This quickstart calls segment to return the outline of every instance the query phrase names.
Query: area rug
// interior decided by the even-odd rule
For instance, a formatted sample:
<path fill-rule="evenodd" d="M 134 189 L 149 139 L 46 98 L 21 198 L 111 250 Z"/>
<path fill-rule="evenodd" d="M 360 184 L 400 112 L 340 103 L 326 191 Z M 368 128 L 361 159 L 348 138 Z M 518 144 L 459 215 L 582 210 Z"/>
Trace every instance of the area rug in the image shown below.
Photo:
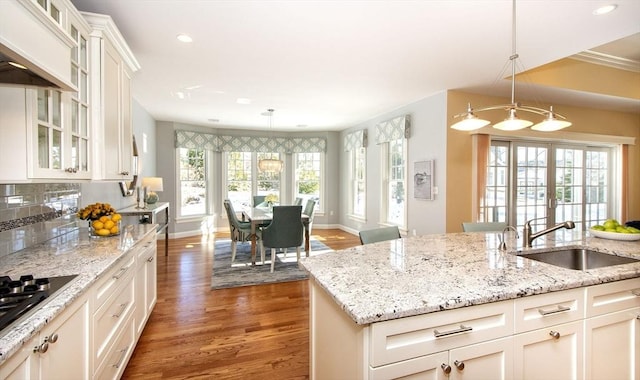
<path fill-rule="evenodd" d="M 245 286 L 302 280 L 307 278 L 306 272 L 298 267 L 295 248 L 288 248 L 286 256 L 280 250 L 277 254 L 274 272 L 270 272 L 271 260 L 271 251 L 267 247 L 265 258 L 265 264 L 260 263 L 260 253 L 256 253 L 256 266 L 251 266 L 251 244 L 247 242 L 237 244 L 235 262 L 231 266 L 231 240 L 217 240 L 214 247 L 214 260 L 212 276 L 212 289 L 220 289 Z M 311 256 L 332 251 L 328 246 L 312 238 L 310 242 Z M 304 249 L 301 249 L 301 258 L 305 255 Z"/>

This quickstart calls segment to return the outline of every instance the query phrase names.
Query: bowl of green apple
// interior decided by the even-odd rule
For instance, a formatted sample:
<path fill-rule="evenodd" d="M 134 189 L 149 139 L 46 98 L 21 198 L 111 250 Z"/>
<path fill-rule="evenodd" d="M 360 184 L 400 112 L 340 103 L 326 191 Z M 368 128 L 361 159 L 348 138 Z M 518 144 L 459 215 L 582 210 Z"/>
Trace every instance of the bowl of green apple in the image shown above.
<path fill-rule="evenodd" d="M 589 233 L 593 236 L 600 238 L 613 240 L 632 241 L 640 240 L 640 229 L 630 226 L 621 225 L 616 219 L 608 219 L 601 225 L 594 225 L 589 228 Z"/>

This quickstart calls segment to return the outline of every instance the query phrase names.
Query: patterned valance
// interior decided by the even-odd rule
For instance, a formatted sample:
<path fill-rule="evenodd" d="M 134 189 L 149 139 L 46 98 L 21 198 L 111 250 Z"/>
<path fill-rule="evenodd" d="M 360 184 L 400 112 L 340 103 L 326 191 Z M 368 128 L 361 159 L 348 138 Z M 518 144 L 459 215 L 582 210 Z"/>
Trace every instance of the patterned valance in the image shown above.
<path fill-rule="evenodd" d="M 405 115 L 383 122 L 379 123 L 376 127 L 376 132 L 377 136 L 376 138 L 377 144 L 380 144 L 399 139 L 404 137 L 408 139 L 410 135 L 410 115 Z"/>
<path fill-rule="evenodd" d="M 178 148 L 194 149 L 213 150 L 217 150 L 219 145 L 219 139 L 217 135 L 207 133 L 178 130 L 175 133 L 175 147 Z"/>
<path fill-rule="evenodd" d="M 322 137 L 273 137 L 217 135 L 200 132 L 178 130 L 175 132 L 177 148 L 202 149 L 224 152 L 236 151 L 243 152 L 264 152 L 293 153 L 310 152 L 308 153 L 326 152 L 326 138 Z"/>
<path fill-rule="evenodd" d="M 366 129 L 355 131 L 346 134 L 344 141 L 344 151 L 352 151 L 358 148 L 367 147 L 368 134 Z"/>

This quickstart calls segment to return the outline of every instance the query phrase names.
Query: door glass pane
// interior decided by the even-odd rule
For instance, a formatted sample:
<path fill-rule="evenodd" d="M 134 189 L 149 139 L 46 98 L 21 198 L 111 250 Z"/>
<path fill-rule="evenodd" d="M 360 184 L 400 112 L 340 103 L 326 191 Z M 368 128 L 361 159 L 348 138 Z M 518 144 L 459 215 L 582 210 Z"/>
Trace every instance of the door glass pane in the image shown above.
<path fill-rule="evenodd" d="M 46 126 L 38 125 L 38 168 L 49 168 L 49 130 Z"/>
<path fill-rule="evenodd" d="M 587 151 L 585 163 L 585 176 L 586 198 L 585 223 L 587 227 L 598 224 L 602 224 L 609 216 L 607 210 L 608 196 L 609 188 L 608 184 L 609 156 L 607 151 Z"/>
<path fill-rule="evenodd" d="M 53 5 L 51 5 L 51 9 L 50 13 L 52 18 L 58 23 L 60 23 L 60 11 Z"/>
<path fill-rule="evenodd" d="M 77 86 L 78 84 L 78 68 L 74 65 L 72 65 L 71 68 L 71 79 L 73 84 Z"/>
<path fill-rule="evenodd" d="M 516 150 L 516 191 L 515 195 L 516 205 L 516 222 L 518 226 L 523 226 L 527 220 L 547 217 L 547 155 L 548 149 L 543 146 L 518 146 Z M 546 226 L 546 220 L 536 220 L 531 224 L 542 227 Z"/>
<path fill-rule="evenodd" d="M 80 50 L 79 54 L 80 62 L 80 67 L 81 67 L 86 70 L 87 68 L 87 40 L 83 37 L 81 35 L 80 40 Z"/>
<path fill-rule="evenodd" d="M 84 171 L 88 171 L 88 143 L 87 139 L 81 139 L 80 162 L 81 170 Z"/>
<path fill-rule="evenodd" d="M 79 164 L 79 140 L 80 140 L 77 136 L 73 136 L 72 138 L 71 153 L 71 167 L 78 169 L 79 169 L 80 165 Z"/>
<path fill-rule="evenodd" d="M 61 100 L 61 92 L 57 91 L 52 91 L 52 119 L 51 121 L 53 125 L 60 127 L 61 125 L 61 107 L 62 103 Z"/>
<path fill-rule="evenodd" d="M 61 131 L 57 130 L 53 130 L 52 137 L 52 162 L 51 169 L 61 169 L 62 151 L 62 135 Z"/>
<path fill-rule="evenodd" d="M 79 112 L 79 105 L 77 101 L 73 100 L 71 104 L 72 105 L 71 116 L 71 128 L 73 133 L 78 134 L 79 132 L 78 116 Z"/>
<path fill-rule="evenodd" d="M 575 221 L 577 229 L 582 229 L 583 218 L 582 217 L 583 193 L 583 164 L 584 150 L 575 148 L 555 148 L 555 160 L 556 164 L 555 171 L 555 222 L 557 223 L 568 220 Z"/>
<path fill-rule="evenodd" d="M 88 102 L 87 101 L 87 97 L 88 91 L 87 86 L 88 80 L 86 71 L 81 73 L 79 92 L 80 90 L 80 100 L 84 103 Z"/>
<path fill-rule="evenodd" d="M 80 117 L 80 133 L 83 137 L 88 135 L 87 124 L 88 126 L 88 110 L 86 106 L 81 104 L 80 108 L 81 112 Z"/>
<path fill-rule="evenodd" d="M 49 112 L 48 102 L 49 90 L 42 89 L 38 88 L 37 93 L 38 115 L 38 120 L 48 122 L 48 118 Z"/>

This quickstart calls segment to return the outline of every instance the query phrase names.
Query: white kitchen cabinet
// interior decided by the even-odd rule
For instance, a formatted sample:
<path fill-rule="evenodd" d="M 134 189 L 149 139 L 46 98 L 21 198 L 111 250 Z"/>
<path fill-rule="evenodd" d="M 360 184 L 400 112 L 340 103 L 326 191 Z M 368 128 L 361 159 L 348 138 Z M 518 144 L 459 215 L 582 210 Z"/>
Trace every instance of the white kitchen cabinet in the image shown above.
<path fill-rule="evenodd" d="M 42 380 L 51 379 L 88 379 L 90 370 L 89 345 L 89 304 L 86 296 L 76 301 L 28 342 L 0 368 L 0 378 L 9 380 L 38 379 Z"/>
<path fill-rule="evenodd" d="M 90 41 L 91 51 L 91 96 L 92 120 L 95 142 L 93 159 L 97 163 L 93 178 L 101 180 L 120 180 L 131 179 L 133 175 L 132 160 L 132 144 L 133 140 L 131 114 L 131 77 L 140 67 L 110 16 L 90 13 L 82 13 L 92 28 Z"/>
<path fill-rule="evenodd" d="M 135 252 L 129 252 L 120 260 L 118 265 L 104 275 L 94 289 L 94 306 L 92 318 L 92 340 L 93 344 L 92 351 L 94 366 L 94 375 L 103 372 L 104 368 L 114 364 L 113 359 L 119 356 L 116 352 L 123 349 L 117 345 L 123 332 L 132 327 L 133 316 L 135 308 L 135 290 L 134 286 L 135 264 Z M 132 347 L 122 354 L 122 360 L 125 364 L 132 351 Z"/>
<path fill-rule="evenodd" d="M 587 318 L 585 322 L 585 379 L 590 380 L 629 379 L 640 380 L 640 283 L 635 279 L 600 285 L 587 289 Z"/>
<path fill-rule="evenodd" d="M 135 281 L 136 293 L 136 310 L 135 314 L 136 338 L 140 337 L 157 299 L 157 267 L 156 263 L 157 253 L 157 245 L 155 236 L 150 236 L 141 243 L 142 247 L 140 248 L 136 258 L 137 272 Z"/>
<path fill-rule="evenodd" d="M 583 320 L 554 326 L 515 335 L 514 340 L 514 353 L 515 361 L 514 368 L 515 378 L 524 380 L 528 379 L 535 380 L 542 379 L 551 380 L 555 379 L 562 380 L 575 380 L 583 378 Z"/>
<path fill-rule="evenodd" d="M 15 61 L 29 67 L 32 71 L 65 91 L 76 90 L 70 78 L 69 60 L 70 52 L 73 46 L 73 41 L 64 29 L 64 21 L 59 15 L 67 14 L 66 9 L 62 8 L 66 3 L 58 4 L 53 8 L 45 9 L 35 1 L 0 1 L 0 51 L 9 56 Z"/>

